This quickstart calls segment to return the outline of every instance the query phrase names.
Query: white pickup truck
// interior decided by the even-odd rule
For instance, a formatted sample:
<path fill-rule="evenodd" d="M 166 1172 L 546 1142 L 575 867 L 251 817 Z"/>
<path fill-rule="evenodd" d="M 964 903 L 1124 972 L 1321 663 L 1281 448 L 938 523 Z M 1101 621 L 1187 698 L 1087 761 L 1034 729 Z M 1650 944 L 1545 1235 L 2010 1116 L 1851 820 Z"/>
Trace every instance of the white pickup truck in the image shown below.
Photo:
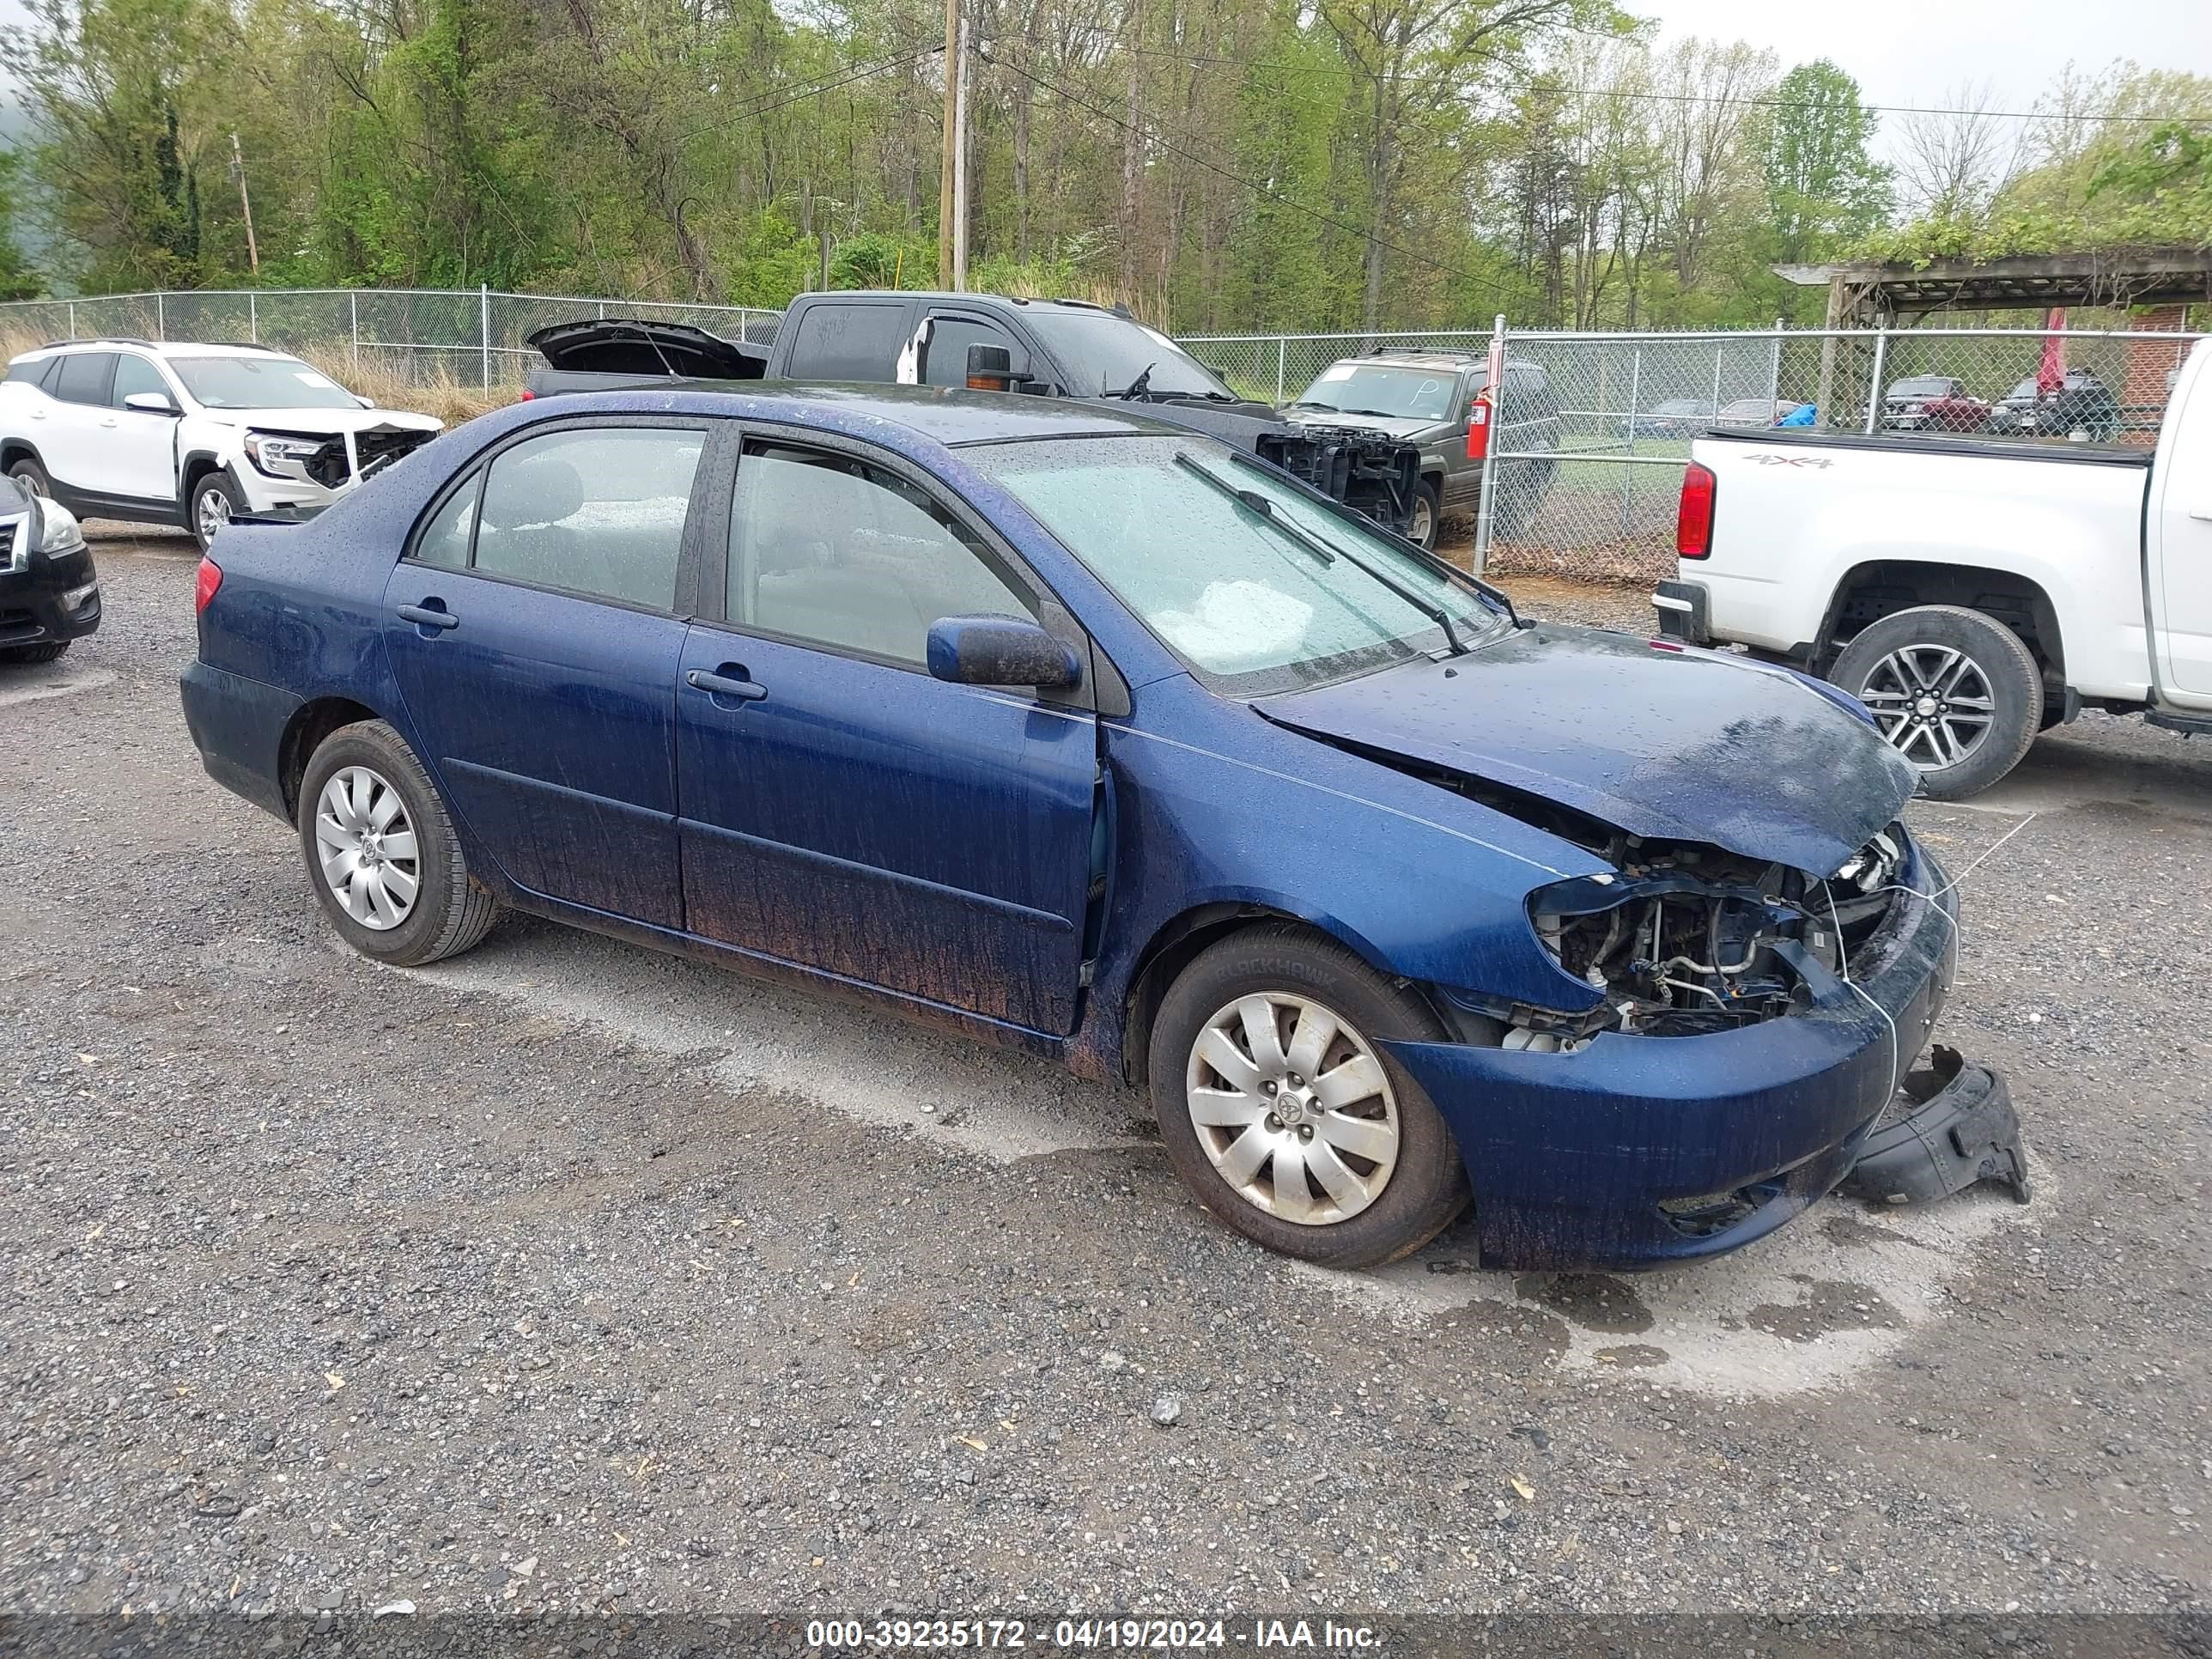
<path fill-rule="evenodd" d="M 2013 769 L 2039 731 L 2075 718 L 2084 705 L 2130 714 L 2182 733 L 2212 733 L 2212 340 L 2196 345 L 2176 381 L 2155 451 L 1974 437 L 1861 435 L 1819 430 L 1715 429 L 1694 440 L 1679 510 L 1677 579 L 1659 583 L 1654 597 L 1662 634 L 1696 645 L 1739 644 L 1826 678 L 1863 700 L 1890 741 L 1922 769 L 1927 794 L 1952 800 L 1978 792 Z"/>

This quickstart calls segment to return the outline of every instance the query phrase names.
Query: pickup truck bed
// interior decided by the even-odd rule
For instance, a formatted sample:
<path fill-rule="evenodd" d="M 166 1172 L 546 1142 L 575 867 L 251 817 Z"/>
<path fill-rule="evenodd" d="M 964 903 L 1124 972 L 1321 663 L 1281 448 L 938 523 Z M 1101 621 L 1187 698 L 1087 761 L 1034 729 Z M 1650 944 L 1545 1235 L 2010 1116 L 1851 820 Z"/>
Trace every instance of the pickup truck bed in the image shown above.
<path fill-rule="evenodd" d="M 1829 678 L 1865 702 L 1893 744 L 1921 767 L 1927 793 L 1951 799 L 1976 792 L 2011 769 L 2041 729 L 2071 719 L 2085 703 L 2146 716 L 2172 730 L 2212 731 L 2212 358 L 2200 342 L 2178 378 L 2155 450 L 1976 436 L 1714 428 L 1694 439 L 1679 519 L 1676 576 L 1654 592 L 1662 632 L 1692 643 L 1745 646 Z"/>

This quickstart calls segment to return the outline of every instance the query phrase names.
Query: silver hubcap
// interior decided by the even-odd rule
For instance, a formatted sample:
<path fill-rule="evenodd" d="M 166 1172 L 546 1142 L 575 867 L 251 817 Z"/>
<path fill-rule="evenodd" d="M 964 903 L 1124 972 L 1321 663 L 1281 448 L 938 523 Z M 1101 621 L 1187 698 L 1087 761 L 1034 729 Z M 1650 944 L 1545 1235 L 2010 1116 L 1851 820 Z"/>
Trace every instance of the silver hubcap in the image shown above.
<path fill-rule="evenodd" d="M 203 541 L 211 541 L 218 532 L 231 521 L 231 507 L 228 497 L 221 489 L 211 488 L 203 490 L 199 497 L 197 512 L 197 522 Z"/>
<path fill-rule="evenodd" d="M 36 472 L 26 468 L 10 475 L 29 493 L 43 498 L 49 496 L 50 493 L 42 477 Z"/>
<path fill-rule="evenodd" d="M 1413 508 L 1409 532 L 1410 540 L 1425 546 L 1431 538 L 1433 529 L 1433 512 L 1425 498 L 1417 497 Z"/>
<path fill-rule="evenodd" d="M 314 831 L 319 865 L 331 891 L 354 921 L 375 932 L 399 927 L 411 912 L 420 886 L 417 840 L 398 791 L 383 777 L 366 767 L 348 767 L 331 775 L 318 800 Z"/>
<path fill-rule="evenodd" d="M 1890 653 L 1875 665 L 1858 695 L 1876 720 L 1884 737 L 1907 758 L 1925 770 L 1953 767 L 1966 760 L 1985 739 L 1994 720 L 1995 702 L 1987 678 L 1976 661 L 1954 648 L 1935 645 L 1912 645 Z"/>
<path fill-rule="evenodd" d="M 1218 1172 L 1242 1199 L 1273 1217 L 1301 1224 L 1326 1225 L 1358 1215 L 1380 1197 L 1394 1171 L 1400 1148 L 1400 1121 L 1389 1079 L 1377 1057 L 1357 1031 L 1317 1002 L 1286 993 L 1244 997 L 1218 1011 L 1200 1031 L 1188 1061 L 1186 1096 L 1200 1145 Z"/>

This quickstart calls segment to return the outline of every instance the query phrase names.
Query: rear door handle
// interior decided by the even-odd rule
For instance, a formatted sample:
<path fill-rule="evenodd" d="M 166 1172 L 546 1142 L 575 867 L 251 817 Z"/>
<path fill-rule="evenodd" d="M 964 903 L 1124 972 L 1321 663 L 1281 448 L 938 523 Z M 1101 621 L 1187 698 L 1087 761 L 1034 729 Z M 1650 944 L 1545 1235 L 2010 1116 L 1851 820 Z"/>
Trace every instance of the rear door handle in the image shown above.
<path fill-rule="evenodd" d="M 688 671 L 685 678 L 690 686 L 719 697 L 727 697 L 744 702 L 764 700 L 768 696 L 767 688 L 748 678 L 732 677 L 744 672 L 741 668 L 728 673 L 695 670 Z"/>
<path fill-rule="evenodd" d="M 459 617 L 443 608 L 434 609 L 422 605 L 403 604 L 396 606 L 396 614 L 401 618 L 422 628 L 444 630 L 453 629 L 459 625 Z"/>

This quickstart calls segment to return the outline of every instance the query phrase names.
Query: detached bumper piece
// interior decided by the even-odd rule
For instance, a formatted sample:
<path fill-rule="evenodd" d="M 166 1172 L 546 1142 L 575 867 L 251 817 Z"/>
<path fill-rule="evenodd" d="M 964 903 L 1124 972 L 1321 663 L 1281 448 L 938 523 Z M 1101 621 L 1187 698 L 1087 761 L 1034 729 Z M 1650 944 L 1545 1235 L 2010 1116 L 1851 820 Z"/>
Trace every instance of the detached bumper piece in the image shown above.
<path fill-rule="evenodd" d="M 1987 1068 L 1966 1064 L 1958 1051 L 1937 1044 L 1931 1051 L 1932 1067 L 1909 1074 L 1896 1102 L 1865 1139 L 1858 1160 L 1838 1188 L 1841 1191 L 1874 1201 L 1897 1205 L 1941 1199 L 1986 1180 L 2006 1187 L 2017 1203 L 2027 1204 L 2031 1195 L 2017 1117 L 2002 1078 Z"/>

